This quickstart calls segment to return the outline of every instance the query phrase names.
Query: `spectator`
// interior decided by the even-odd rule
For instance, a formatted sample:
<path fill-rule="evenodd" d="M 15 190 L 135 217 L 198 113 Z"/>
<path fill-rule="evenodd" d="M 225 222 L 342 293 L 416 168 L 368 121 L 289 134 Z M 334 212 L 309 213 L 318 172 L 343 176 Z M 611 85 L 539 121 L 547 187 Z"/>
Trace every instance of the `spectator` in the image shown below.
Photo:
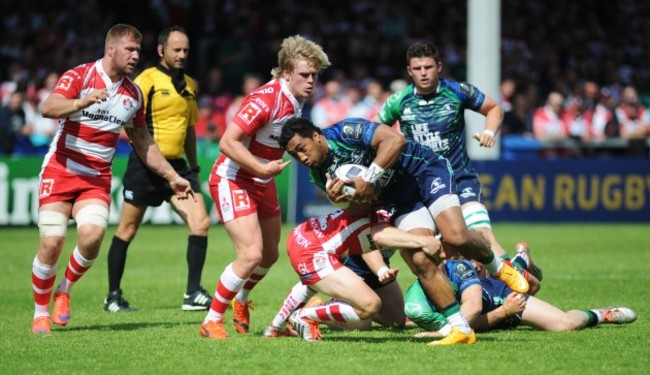
<path fill-rule="evenodd" d="M 345 118 L 351 106 L 350 101 L 343 94 L 341 82 L 337 79 L 333 79 L 324 84 L 324 97 L 317 101 L 311 111 L 311 118 L 315 125 L 322 128 L 339 121 Z"/>
<path fill-rule="evenodd" d="M 229 124 L 232 120 L 237 111 L 238 111 L 243 100 L 246 96 L 262 85 L 262 79 L 261 75 L 249 73 L 244 75 L 241 90 L 242 90 L 241 94 L 235 97 L 227 108 L 225 115 L 225 123 Z"/>
<path fill-rule="evenodd" d="M 627 139 L 642 139 L 650 135 L 650 125 L 648 122 L 648 117 L 646 107 L 642 105 L 639 99 L 636 88 L 632 86 L 626 86 L 623 90 L 621 103 L 616 107 L 615 111 L 616 117 L 620 125 L 620 137 Z"/>
<path fill-rule="evenodd" d="M 25 94 L 21 92 L 16 91 L 8 95 L 7 105 L 0 107 L 0 132 L 2 143 L 2 154 L 10 155 L 16 153 L 22 154 L 30 152 L 31 147 L 28 136 L 32 125 L 28 121 L 28 117 L 24 108 Z"/>
<path fill-rule="evenodd" d="M 506 114 L 513 109 L 513 103 L 512 103 L 517 87 L 516 81 L 512 78 L 509 77 L 502 80 L 499 87 L 499 98 L 498 102 Z"/>
<path fill-rule="evenodd" d="M 532 112 L 530 103 L 528 97 L 525 93 L 517 93 L 512 96 L 511 110 L 505 112 L 501 132 L 503 136 L 518 134 L 519 135 L 532 135 Z"/>
<path fill-rule="evenodd" d="M 224 114 L 215 110 L 212 104 L 212 100 L 208 97 L 202 97 L 198 102 L 199 118 L 195 125 L 195 129 L 197 140 L 207 141 L 214 143 L 218 143 L 225 131 L 226 125 Z"/>
<path fill-rule="evenodd" d="M 533 116 L 533 131 L 535 138 L 543 141 L 546 140 L 551 140 L 566 139 L 569 135 L 566 124 L 562 121 L 564 97 L 561 93 L 553 91 L 549 94 L 545 105 L 536 109 Z"/>
<path fill-rule="evenodd" d="M 603 141 L 609 138 L 615 138 L 620 136 L 620 129 L 618 120 L 614 112 L 616 106 L 616 102 L 612 95 L 611 89 L 605 88 L 601 89 L 601 90 L 598 102 L 595 107 L 592 119 L 592 128 L 593 136 L 595 140 Z"/>

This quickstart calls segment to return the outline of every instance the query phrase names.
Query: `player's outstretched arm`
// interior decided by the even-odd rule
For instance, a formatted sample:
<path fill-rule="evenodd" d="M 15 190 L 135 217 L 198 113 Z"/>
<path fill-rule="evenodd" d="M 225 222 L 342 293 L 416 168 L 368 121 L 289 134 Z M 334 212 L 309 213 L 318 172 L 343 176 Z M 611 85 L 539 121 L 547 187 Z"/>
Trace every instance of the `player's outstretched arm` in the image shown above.
<path fill-rule="evenodd" d="M 436 256 L 441 249 L 441 244 L 440 240 L 433 236 L 415 234 L 406 232 L 387 224 L 383 224 L 372 227 L 372 234 L 373 240 L 380 246 L 388 248 L 409 249 L 422 249 L 427 255 Z"/>

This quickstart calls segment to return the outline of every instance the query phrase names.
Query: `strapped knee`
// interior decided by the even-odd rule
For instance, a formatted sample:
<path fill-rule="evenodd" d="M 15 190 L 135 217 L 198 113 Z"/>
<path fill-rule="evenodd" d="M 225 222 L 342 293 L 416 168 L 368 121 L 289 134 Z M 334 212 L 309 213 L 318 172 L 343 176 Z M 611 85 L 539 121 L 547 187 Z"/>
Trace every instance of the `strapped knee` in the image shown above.
<path fill-rule="evenodd" d="M 86 224 L 91 224 L 99 226 L 103 229 L 106 229 L 108 222 L 109 212 L 108 208 L 103 206 L 99 205 L 92 204 L 84 207 L 79 210 L 75 216 L 75 220 L 78 228 Z"/>
<path fill-rule="evenodd" d="M 40 211 L 38 217 L 38 225 L 39 229 L 40 237 L 47 237 L 58 236 L 65 237 L 66 235 L 68 223 L 69 219 L 67 215 L 57 211 Z"/>

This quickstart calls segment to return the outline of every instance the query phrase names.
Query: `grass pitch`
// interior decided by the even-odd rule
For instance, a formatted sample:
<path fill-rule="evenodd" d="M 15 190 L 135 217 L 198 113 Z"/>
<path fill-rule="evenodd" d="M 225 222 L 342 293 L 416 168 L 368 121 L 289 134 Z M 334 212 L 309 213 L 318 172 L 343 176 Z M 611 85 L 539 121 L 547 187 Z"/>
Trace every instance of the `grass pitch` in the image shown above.
<path fill-rule="evenodd" d="M 122 285 L 126 298 L 139 310 L 132 313 L 108 313 L 103 311 L 103 300 L 107 292 L 106 256 L 114 228 L 109 228 L 99 258 L 92 268 L 72 289 L 72 319 L 66 328 L 55 327 L 50 337 L 35 336 L 30 331 L 33 309 L 30 272 L 38 241 L 38 230 L 34 228 L 0 228 L 0 253 L 2 261 L 0 278 L 0 374 L 52 373 L 190 373 L 247 374 L 377 374 L 486 373 L 577 374 L 597 373 L 622 374 L 650 374 L 650 325 L 647 318 L 650 314 L 649 281 L 647 266 L 650 262 L 650 227 L 646 224 L 502 224 L 495 224 L 494 231 L 503 246 L 511 250 L 516 242 L 526 240 L 530 245 L 534 259 L 544 268 L 544 279 L 539 297 L 563 309 L 603 307 L 613 305 L 628 306 L 637 312 L 638 320 L 631 325 L 607 325 L 575 332 L 553 333 L 534 331 L 528 328 L 479 334 L 477 345 L 440 348 L 426 347 L 428 340 L 411 338 L 418 330 L 392 331 L 377 327 L 366 332 L 330 332 L 323 327 L 324 342 L 308 343 L 295 338 L 263 339 L 260 332 L 270 321 L 288 290 L 297 280 L 282 246 L 280 259 L 265 279 L 251 294 L 255 307 L 250 335 L 238 335 L 231 324 L 226 325 L 232 338 L 224 341 L 212 341 L 201 338 L 197 332 L 206 312 L 185 312 L 180 309 L 186 281 L 185 251 L 187 232 L 184 226 L 142 227 L 130 249 Z M 203 284 L 209 291 L 213 290 L 224 267 L 234 259 L 234 251 L 223 228 L 215 225 L 210 231 L 208 256 L 203 274 Z M 71 226 L 59 266 L 58 279 L 62 276 L 74 243 L 75 231 Z M 392 263 L 400 268 L 399 282 L 404 290 L 415 279 L 397 255 Z M 287 226 L 283 228 L 284 237 L 292 229 Z"/>

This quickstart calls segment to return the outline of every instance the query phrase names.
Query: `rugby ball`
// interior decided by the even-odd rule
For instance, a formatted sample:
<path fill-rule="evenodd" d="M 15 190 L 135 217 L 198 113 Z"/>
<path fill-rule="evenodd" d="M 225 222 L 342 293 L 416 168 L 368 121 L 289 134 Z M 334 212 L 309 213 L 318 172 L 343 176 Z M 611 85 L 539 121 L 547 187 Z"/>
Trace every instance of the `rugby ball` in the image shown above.
<path fill-rule="evenodd" d="M 352 181 L 355 177 L 362 176 L 366 172 L 368 168 L 362 165 L 356 164 L 345 164 L 340 166 L 335 170 L 335 174 L 337 178 L 341 179 L 344 183 L 348 183 Z"/>
<path fill-rule="evenodd" d="M 346 184 L 343 188 L 343 192 L 353 197 L 355 193 L 355 189 L 352 180 L 356 177 L 361 176 L 367 171 L 367 167 L 357 164 L 345 164 L 338 167 L 335 171 L 335 176 L 341 180 Z"/>

